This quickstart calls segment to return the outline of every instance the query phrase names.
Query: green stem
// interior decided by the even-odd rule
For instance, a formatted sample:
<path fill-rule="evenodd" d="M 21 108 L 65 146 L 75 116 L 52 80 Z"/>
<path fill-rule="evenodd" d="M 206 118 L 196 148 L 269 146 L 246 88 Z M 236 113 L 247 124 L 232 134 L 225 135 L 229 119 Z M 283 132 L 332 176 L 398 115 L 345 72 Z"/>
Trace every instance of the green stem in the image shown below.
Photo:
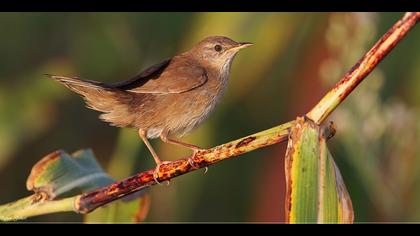
<path fill-rule="evenodd" d="M 39 193 L 14 202 L 0 206 L 0 220 L 7 221 L 22 219 L 33 216 L 57 212 L 65 212 L 72 211 L 84 214 L 90 212 L 99 207 L 133 193 L 149 187 L 156 184 L 153 175 L 155 169 L 151 169 L 96 190 L 80 195 L 59 200 L 44 200 L 47 198 Z M 287 140 L 289 129 L 293 122 L 289 122 L 284 124 L 218 146 L 198 153 L 192 158 L 193 166 L 191 166 L 187 158 L 167 163 L 161 166 L 158 175 L 158 180 L 162 182 L 184 174 L 216 163 L 254 150 Z"/>
<path fill-rule="evenodd" d="M 33 216 L 48 214 L 50 213 L 74 211 L 74 204 L 76 197 L 71 197 L 58 200 L 53 200 L 51 201 L 42 199 L 42 196 L 36 194 L 30 196 L 8 204 L 0 206 L 0 221 L 13 221 Z"/>

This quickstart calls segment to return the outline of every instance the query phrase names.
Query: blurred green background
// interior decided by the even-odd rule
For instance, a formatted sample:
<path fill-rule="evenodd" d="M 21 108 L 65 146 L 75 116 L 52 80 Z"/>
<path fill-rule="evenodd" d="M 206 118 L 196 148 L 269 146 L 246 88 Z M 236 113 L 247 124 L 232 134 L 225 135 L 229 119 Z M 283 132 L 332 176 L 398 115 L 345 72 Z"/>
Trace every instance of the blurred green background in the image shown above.
<path fill-rule="evenodd" d="M 307 112 L 322 96 L 403 14 L 399 13 L 0 13 L 0 24 L 0 143 L 0 205 L 31 194 L 25 189 L 25 182 L 32 166 L 45 155 L 57 149 L 63 149 L 70 152 L 91 146 L 102 166 L 114 177 L 120 179 L 140 171 L 155 167 L 153 161 L 134 130 L 111 127 L 97 118 L 99 113 L 85 108 L 82 99 L 56 82 L 43 77 L 45 73 L 73 76 L 106 82 L 113 82 L 128 79 L 148 66 L 188 49 L 202 38 L 211 35 L 224 35 L 238 41 L 252 41 L 254 46 L 240 52 L 234 62 L 227 92 L 216 110 L 204 124 L 182 140 L 204 147 L 210 147 L 263 130 L 288 121 Z M 420 221 L 420 149 L 419 141 L 420 75 L 420 30 L 415 28 L 330 117 L 337 125 L 337 133 L 329 144 L 352 198 L 357 222 Z M 151 203 L 145 222 L 282 222 L 284 218 L 284 173 L 283 160 L 286 143 L 248 153 L 210 167 L 207 174 L 197 171 L 173 180 L 170 185 L 155 186 L 150 189 Z M 164 160 L 174 160 L 190 154 L 187 150 L 153 140 L 152 144 Z M 31 218 L 26 221 L 83 222 L 83 216 L 71 213 L 62 213 Z"/>

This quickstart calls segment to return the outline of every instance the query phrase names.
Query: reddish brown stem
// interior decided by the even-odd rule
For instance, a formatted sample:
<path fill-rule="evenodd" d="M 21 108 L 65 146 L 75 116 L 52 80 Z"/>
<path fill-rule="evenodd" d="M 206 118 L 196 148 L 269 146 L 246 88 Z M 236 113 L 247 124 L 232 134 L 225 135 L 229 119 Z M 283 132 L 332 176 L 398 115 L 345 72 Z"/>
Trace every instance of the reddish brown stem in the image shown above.
<path fill-rule="evenodd" d="M 207 167 L 220 161 L 248 152 L 277 143 L 282 142 L 287 140 L 290 126 L 291 128 L 292 122 L 287 123 L 231 142 L 203 151 L 197 152 L 192 161 L 192 166 L 186 158 L 164 164 L 160 167 L 157 180 L 162 182 L 198 169 Z M 153 169 L 135 175 L 107 186 L 79 196 L 75 202 L 75 211 L 81 213 L 87 213 L 101 206 L 130 194 L 149 187 L 156 184 L 153 175 L 155 170 Z"/>
<path fill-rule="evenodd" d="M 363 79 L 367 77 L 370 73 L 378 64 L 414 26 L 420 18 L 420 12 L 414 13 L 406 13 L 404 17 L 401 19 L 389 30 L 379 40 L 344 76 L 320 101 L 306 116 L 318 124 L 322 123 L 331 113 L 354 89 Z"/>

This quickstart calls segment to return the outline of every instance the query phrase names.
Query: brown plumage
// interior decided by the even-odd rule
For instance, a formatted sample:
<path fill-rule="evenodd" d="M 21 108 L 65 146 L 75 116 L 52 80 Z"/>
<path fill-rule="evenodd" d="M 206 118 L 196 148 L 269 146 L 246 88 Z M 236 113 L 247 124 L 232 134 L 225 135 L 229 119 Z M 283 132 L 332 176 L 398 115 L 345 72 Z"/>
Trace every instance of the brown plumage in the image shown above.
<path fill-rule="evenodd" d="M 148 147 L 159 167 L 161 162 L 146 138 L 160 137 L 165 142 L 183 146 L 191 149 L 195 152 L 201 149 L 192 145 L 169 139 L 167 135 L 172 134 L 182 136 L 201 124 L 213 109 L 225 91 L 232 61 L 238 50 L 252 44 L 250 43 L 238 43 L 226 37 L 218 36 L 212 36 L 201 41 L 189 51 L 173 57 L 158 64 L 152 66 L 130 80 L 109 84 L 93 81 L 52 75 L 51 77 L 65 85 L 69 89 L 81 95 L 89 108 L 102 112 L 100 118 L 114 126 L 138 128 L 140 136 Z"/>

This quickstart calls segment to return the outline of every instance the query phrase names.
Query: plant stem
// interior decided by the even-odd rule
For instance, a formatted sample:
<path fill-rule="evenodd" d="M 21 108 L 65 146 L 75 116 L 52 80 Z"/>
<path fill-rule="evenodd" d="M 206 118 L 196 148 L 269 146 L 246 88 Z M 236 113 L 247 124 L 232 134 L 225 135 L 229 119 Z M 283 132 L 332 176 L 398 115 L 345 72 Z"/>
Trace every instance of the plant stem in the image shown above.
<path fill-rule="evenodd" d="M 90 212 L 99 207 L 133 193 L 139 191 L 156 184 L 153 174 L 156 169 L 151 169 L 117 182 L 90 192 L 72 197 L 56 200 L 47 200 L 47 197 L 40 194 L 35 194 L 14 202 L 0 206 L 0 220 L 7 221 L 22 219 L 33 216 L 57 212 L 73 211 L 79 213 L 85 214 Z M 196 153 L 191 160 L 193 165 L 191 166 L 187 158 L 182 159 L 167 163 L 161 166 L 158 175 L 158 182 L 168 181 L 173 178 L 198 169 L 207 167 L 220 161 L 231 158 L 235 156 L 284 141 L 288 139 L 289 130 L 294 122 L 290 122 L 277 126 L 219 146 Z"/>
<path fill-rule="evenodd" d="M 5 221 L 12 221 L 29 217 L 34 216 L 52 213 L 61 212 L 65 212 L 74 211 L 74 204 L 77 197 L 71 197 L 58 200 L 51 200 L 53 201 L 45 200 L 41 195 L 35 194 L 22 199 L 15 202 L 0 206 L 0 220 Z"/>
<path fill-rule="evenodd" d="M 396 23 L 394 25 L 356 64 L 344 76 L 319 102 L 306 116 L 318 124 L 322 123 L 331 113 L 355 88 L 363 79 L 367 77 L 370 73 L 378 64 L 414 26 L 420 18 L 420 12 L 414 13 L 406 13 L 405 16 Z"/>
<path fill-rule="evenodd" d="M 201 168 L 204 168 L 221 161 L 227 159 L 264 147 L 287 140 L 290 128 L 293 122 L 289 122 L 272 128 L 228 143 L 197 153 L 191 160 L 193 165 L 189 163 L 188 158 L 181 159 L 164 164 L 160 167 L 157 180 L 160 182 L 167 181 L 173 178 Z M 81 213 L 87 213 L 103 205 L 130 194 L 144 189 L 157 183 L 153 178 L 154 169 L 152 169 L 135 175 L 110 185 L 79 196 L 77 198 L 75 204 L 75 211 Z"/>

